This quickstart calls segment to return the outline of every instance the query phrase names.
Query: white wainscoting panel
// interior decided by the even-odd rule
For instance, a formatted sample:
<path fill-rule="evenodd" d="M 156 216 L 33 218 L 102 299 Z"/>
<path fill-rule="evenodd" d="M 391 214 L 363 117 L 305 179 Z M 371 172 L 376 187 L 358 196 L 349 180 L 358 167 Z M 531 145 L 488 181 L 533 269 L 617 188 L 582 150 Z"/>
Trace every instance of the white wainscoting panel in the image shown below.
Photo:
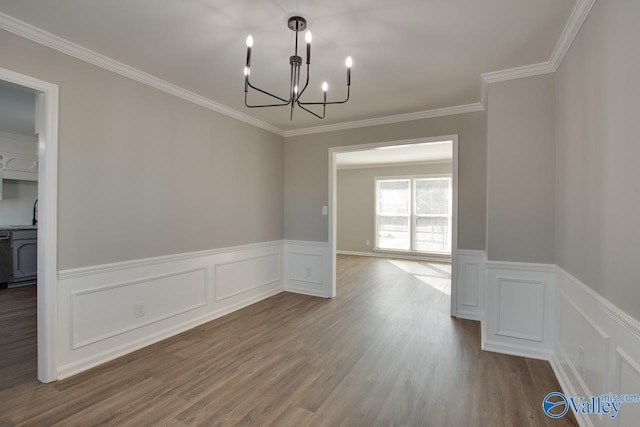
<path fill-rule="evenodd" d="M 207 289 L 206 268 L 202 267 L 194 270 L 174 273 L 76 291 L 72 291 L 72 308 L 73 348 L 76 349 L 111 337 L 208 304 L 206 298 Z M 137 303 L 142 304 L 143 314 L 136 318 L 135 307 Z M 135 301 L 132 307 L 131 301 Z"/>
<path fill-rule="evenodd" d="M 220 301 L 257 288 L 280 281 L 281 279 L 281 256 L 279 252 L 241 260 L 215 265 L 215 300 Z"/>
<path fill-rule="evenodd" d="M 486 272 L 485 266 L 486 260 L 485 251 L 473 250 L 458 250 L 457 299 L 457 317 L 472 320 L 481 321 L 484 313 Z"/>
<path fill-rule="evenodd" d="M 616 385 L 614 393 L 618 395 L 625 394 L 640 394 L 640 367 L 634 358 L 619 347 L 616 351 L 616 373 L 615 375 Z M 640 424 L 640 403 L 629 403 L 622 405 L 615 425 L 620 427 L 629 426 Z"/>
<path fill-rule="evenodd" d="M 496 334 L 505 337 L 509 337 L 531 341 L 543 342 L 545 333 L 544 329 L 545 315 L 545 279 L 533 279 L 515 278 L 510 275 L 505 276 L 497 276 L 497 327 Z"/>
<path fill-rule="evenodd" d="M 555 285 L 555 265 L 487 261 L 486 310 L 482 326 L 482 348 L 485 350 L 547 360 L 551 358 L 553 325 Z"/>
<path fill-rule="evenodd" d="M 284 279 L 282 275 L 283 253 L 283 240 L 185 254 L 181 254 L 63 271 L 59 272 L 58 322 L 57 326 L 58 378 L 64 378 L 194 327 L 283 291 Z"/>
<path fill-rule="evenodd" d="M 620 394 L 640 394 L 640 322 L 623 312 L 617 307 L 573 276 L 561 268 L 557 267 L 556 283 L 557 293 L 555 332 L 552 366 L 565 394 L 573 396 L 583 396 L 588 397 L 611 393 Z M 578 423 L 582 426 L 636 426 L 640 417 L 640 403 L 622 404 L 618 417 L 612 420 L 605 416 L 577 414 Z"/>
<path fill-rule="evenodd" d="M 331 275 L 329 259 L 330 253 L 328 243 L 324 242 L 309 242 L 305 241 L 285 240 L 285 282 L 284 286 L 286 291 L 308 295 L 328 298 L 331 297 Z"/>
<path fill-rule="evenodd" d="M 573 382 L 577 384 L 577 388 L 583 396 L 592 396 L 596 391 L 601 394 L 609 388 L 607 374 L 609 362 L 610 338 L 608 334 L 598 326 L 591 316 L 586 313 L 572 302 L 571 298 L 562 291 L 558 290 L 556 303 L 557 307 L 556 315 L 557 323 L 555 327 L 556 342 L 555 350 L 559 355 L 559 359 L 564 361 L 569 370 Z"/>

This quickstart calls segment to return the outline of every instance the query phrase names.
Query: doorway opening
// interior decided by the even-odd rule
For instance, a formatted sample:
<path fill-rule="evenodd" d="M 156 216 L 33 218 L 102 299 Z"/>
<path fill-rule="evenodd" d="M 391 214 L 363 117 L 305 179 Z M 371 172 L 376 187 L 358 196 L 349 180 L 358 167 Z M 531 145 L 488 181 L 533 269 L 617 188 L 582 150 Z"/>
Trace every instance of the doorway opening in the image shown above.
<path fill-rule="evenodd" d="M 18 118 L 12 118 L 18 128 L 2 131 L 0 143 L 0 155 L 2 159 L 0 183 L 8 192 L 4 201 L 2 225 L 11 232 L 6 235 L 9 246 L 10 273 L 6 282 L 7 290 L 24 290 L 21 294 L 13 293 L 24 307 L 35 304 L 37 337 L 30 347 L 37 346 L 37 378 L 42 382 L 54 381 L 57 377 L 55 354 L 57 271 L 57 139 L 58 117 L 58 86 L 6 69 L 0 68 L 0 90 L 6 91 L 3 101 L 18 99 L 11 96 L 22 96 L 33 99 L 32 123 L 26 126 L 34 126 L 31 135 L 20 135 Z M 0 110 L 7 108 L 14 113 L 18 113 L 16 106 L 0 106 Z M 36 282 L 36 286 L 27 286 Z M 23 212 L 27 207 L 28 213 Z"/>
<path fill-rule="evenodd" d="M 329 240 L 332 284 L 331 296 L 336 297 L 336 256 L 340 254 L 410 260 L 437 263 L 422 269 L 447 271 L 435 286 L 451 297 L 451 315 L 456 316 L 457 219 L 458 179 L 458 146 L 457 135 L 445 136 L 329 148 Z M 400 268 L 406 264 L 398 261 Z M 440 270 L 438 263 L 445 268 Z"/>

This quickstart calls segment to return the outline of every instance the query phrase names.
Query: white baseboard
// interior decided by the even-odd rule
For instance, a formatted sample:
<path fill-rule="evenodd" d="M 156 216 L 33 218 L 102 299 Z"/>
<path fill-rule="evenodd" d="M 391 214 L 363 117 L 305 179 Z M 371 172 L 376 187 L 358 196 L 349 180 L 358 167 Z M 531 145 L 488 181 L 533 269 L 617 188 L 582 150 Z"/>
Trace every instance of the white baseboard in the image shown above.
<path fill-rule="evenodd" d="M 304 295 L 316 297 L 326 298 L 330 298 L 324 290 L 316 290 L 310 289 L 303 287 L 299 287 L 290 285 L 286 285 L 285 292 L 289 292 Z"/>
<path fill-rule="evenodd" d="M 352 251 L 338 250 L 335 252 L 339 255 L 361 256 L 382 258 L 399 259 L 415 260 L 419 261 L 439 263 L 451 263 L 451 256 L 441 256 L 415 255 L 399 253 L 385 252 L 362 252 Z"/>
<path fill-rule="evenodd" d="M 483 317 L 483 313 L 472 311 L 458 309 L 458 310 L 455 317 L 461 319 L 477 321 L 482 321 Z"/>
<path fill-rule="evenodd" d="M 96 266 L 59 272 L 58 316 L 57 329 L 58 354 L 57 379 L 64 378 L 154 343 L 284 291 L 284 263 L 283 240 L 228 248 Z M 142 305 L 142 313 L 136 311 L 138 305 Z"/>
<path fill-rule="evenodd" d="M 551 360 L 551 350 L 540 348 L 532 348 L 526 345 L 520 345 L 511 343 L 507 343 L 499 341 L 493 341 L 489 339 L 484 339 L 481 345 L 482 350 L 499 353 L 542 360 Z"/>

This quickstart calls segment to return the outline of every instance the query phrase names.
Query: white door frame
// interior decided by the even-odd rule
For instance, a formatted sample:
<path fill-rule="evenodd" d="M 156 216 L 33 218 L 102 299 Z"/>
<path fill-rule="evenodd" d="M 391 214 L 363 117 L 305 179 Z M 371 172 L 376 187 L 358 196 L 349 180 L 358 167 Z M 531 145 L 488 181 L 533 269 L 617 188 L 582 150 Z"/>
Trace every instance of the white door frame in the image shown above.
<path fill-rule="evenodd" d="M 452 216 L 452 237 L 451 300 L 451 316 L 457 316 L 457 274 L 458 222 L 458 135 L 450 135 L 383 142 L 335 147 L 329 147 L 329 189 L 328 212 L 328 239 L 330 251 L 331 288 L 330 295 L 331 299 L 336 296 L 336 265 L 337 241 L 337 178 L 336 155 L 340 153 L 367 150 L 378 147 L 447 141 L 452 140 L 452 183 L 453 187 Z"/>
<path fill-rule="evenodd" d="M 0 80 L 29 88 L 37 92 L 36 105 L 36 127 L 39 131 L 38 152 L 38 220 L 37 271 L 38 275 L 37 286 L 37 320 L 38 378 L 41 382 L 50 382 L 57 379 L 55 343 L 56 334 L 57 270 L 57 164 L 58 142 L 58 86 L 50 83 L 2 68 L 0 68 Z"/>

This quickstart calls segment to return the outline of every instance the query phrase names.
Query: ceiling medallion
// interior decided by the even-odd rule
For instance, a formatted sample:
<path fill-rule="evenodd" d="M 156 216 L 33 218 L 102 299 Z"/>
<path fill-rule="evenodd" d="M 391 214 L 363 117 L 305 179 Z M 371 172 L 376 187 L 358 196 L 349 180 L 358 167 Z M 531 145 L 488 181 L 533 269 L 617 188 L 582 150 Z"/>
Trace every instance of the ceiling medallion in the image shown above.
<path fill-rule="evenodd" d="M 293 112 L 296 105 L 311 114 L 321 119 L 325 118 L 326 108 L 327 105 L 336 104 L 344 104 L 349 100 L 350 90 L 352 60 L 350 56 L 346 58 L 347 76 L 347 95 L 345 100 L 328 102 L 327 99 L 328 85 L 326 81 L 322 83 L 322 89 L 324 98 L 322 102 L 304 102 L 300 100 L 309 83 L 310 69 L 311 47 L 312 36 L 310 30 L 305 33 L 306 49 L 306 81 L 303 88 L 300 91 L 300 71 L 303 59 L 298 54 L 298 33 L 305 30 L 307 25 L 305 19 L 299 16 L 295 16 L 288 19 L 288 28 L 296 32 L 295 43 L 295 50 L 294 55 L 290 57 L 290 80 L 289 95 L 288 99 L 282 98 L 267 91 L 256 87 L 250 82 L 251 66 L 251 51 L 253 44 L 253 38 L 250 34 L 246 39 L 247 49 L 247 53 L 246 66 L 244 70 L 245 80 L 245 105 L 249 108 L 258 108 L 271 107 L 290 106 L 290 119 L 293 119 Z M 249 88 L 269 96 L 279 101 L 276 103 L 260 105 L 250 105 L 248 101 Z M 322 105 L 322 115 L 317 114 L 304 106 Z"/>

